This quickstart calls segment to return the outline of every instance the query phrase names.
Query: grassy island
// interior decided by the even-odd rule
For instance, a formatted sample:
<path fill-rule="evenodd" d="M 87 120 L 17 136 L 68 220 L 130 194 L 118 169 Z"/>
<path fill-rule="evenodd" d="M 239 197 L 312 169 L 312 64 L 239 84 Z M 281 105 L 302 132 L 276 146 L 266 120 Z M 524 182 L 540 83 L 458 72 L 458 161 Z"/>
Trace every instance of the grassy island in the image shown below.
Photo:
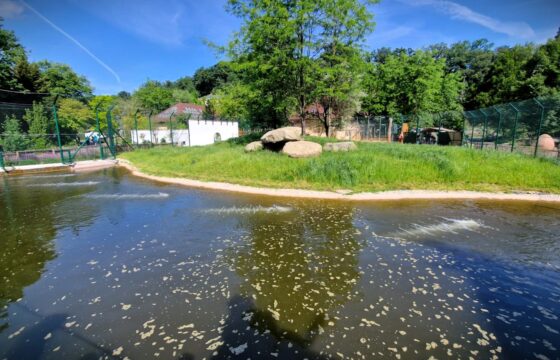
<path fill-rule="evenodd" d="M 453 147 L 375 143 L 357 143 L 358 150 L 347 153 L 323 153 L 320 157 L 307 159 L 292 159 L 283 154 L 266 151 L 245 154 L 243 139 L 202 147 L 159 147 L 122 154 L 121 157 L 129 161 L 142 172 L 152 175 L 231 183 L 261 187 L 324 190 L 350 190 L 354 192 L 373 192 L 391 190 L 457 190 L 521 192 L 533 191 L 551 193 L 560 193 L 560 166 L 552 160 L 528 157 L 524 155 Z M 313 138 L 309 140 L 323 143 L 331 140 Z"/>

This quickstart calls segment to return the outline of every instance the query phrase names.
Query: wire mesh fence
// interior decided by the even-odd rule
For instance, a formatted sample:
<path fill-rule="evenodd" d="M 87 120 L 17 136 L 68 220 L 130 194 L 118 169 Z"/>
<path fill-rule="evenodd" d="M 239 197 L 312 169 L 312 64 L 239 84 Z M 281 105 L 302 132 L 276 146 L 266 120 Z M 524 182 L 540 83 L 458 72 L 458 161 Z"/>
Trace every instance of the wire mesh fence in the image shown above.
<path fill-rule="evenodd" d="M 384 116 L 356 116 L 352 122 L 347 127 L 349 134 L 349 138 L 354 140 L 371 141 L 380 141 L 382 142 L 391 141 L 393 130 L 393 121 L 390 117 Z"/>
<path fill-rule="evenodd" d="M 116 134 L 117 127 L 112 119 L 113 105 L 97 104 L 93 109 L 90 99 L 84 99 L 43 94 L 37 94 L 0 90 L 0 152 L 3 166 L 25 165 L 53 163 L 72 163 L 79 160 L 100 159 L 116 156 L 117 148 L 121 145 Z"/>
<path fill-rule="evenodd" d="M 504 151 L 517 152 L 535 156 L 559 157 L 558 145 L 560 141 L 560 96 L 550 96 L 497 105 L 470 111 L 464 112 L 463 142 L 464 146 L 480 149 L 492 149 Z"/>
<path fill-rule="evenodd" d="M 191 146 L 209 144 L 238 136 L 238 122 L 209 118 L 200 114 L 201 105 L 177 104 L 162 112 L 139 109 L 135 103 L 112 96 L 95 96 L 88 99 L 47 94 L 34 94 L 0 90 L 0 167 L 33 164 L 60 163 L 68 164 L 82 160 L 115 158 L 118 153 L 136 148 L 156 146 Z M 193 132 L 194 139 L 190 139 Z M 174 112 L 175 107 L 179 113 Z"/>

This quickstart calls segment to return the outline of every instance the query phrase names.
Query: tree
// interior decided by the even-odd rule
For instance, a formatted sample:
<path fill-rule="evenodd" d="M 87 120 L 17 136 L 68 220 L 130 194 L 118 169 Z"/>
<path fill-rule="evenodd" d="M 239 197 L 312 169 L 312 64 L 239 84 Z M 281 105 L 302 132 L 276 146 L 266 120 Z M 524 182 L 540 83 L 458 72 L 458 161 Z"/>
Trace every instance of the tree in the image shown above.
<path fill-rule="evenodd" d="M 108 95 L 97 95 L 90 100 L 88 104 L 91 111 L 91 117 L 94 118 L 96 113 L 95 111 L 96 107 L 98 109 L 99 117 L 101 121 L 105 121 L 107 114 L 108 109 L 113 105 L 115 105 L 115 97 Z"/>
<path fill-rule="evenodd" d="M 230 43 L 230 55 L 238 65 L 238 72 L 242 81 L 251 86 L 253 92 L 258 93 L 259 109 L 266 117 L 258 121 L 271 126 L 282 125 L 295 110 L 300 116 L 302 128 L 304 132 L 307 105 L 315 102 L 315 96 L 320 95 L 315 92 L 316 82 L 324 79 L 318 70 L 318 59 L 323 55 L 326 60 L 330 50 L 330 56 L 338 56 L 344 52 L 338 52 L 339 45 L 356 46 L 353 39 L 359 40 L 371 27 L 370 18 L 366 5 L 375 1 L 341 0 L 333 2 L 329 1 L 295 0 L 288 1 L 244 0 L 229 0 L 229 11 L 243 20 L 239 39 Z"/>
<path fill-rule="evenodd" d="M 532 96 L 537 96 L 552 95 L 560 92 L 560 37 L 557 37 L 548 41 L 538 49 L 530 60 L 526 63 L 526 73 L 527 77 L 525 90 Z"/>
<path fill-rule="evenodd" d="M 331 119 L 335 115 L 340 122 L 344 117 L 354 115 L 360 108 L 360 84 L 364 65 L 359 46 L 367 33 L 371 31 L 373 27 L 372 17 L 364 4 L 353 0 L 330 0 L 323 4 L 324 15 L 319 20 L 323 35 L 317 40 L 321 50 L 321 54 L 317 62 L 317 80 L 313 82 L 316 86 L 312 96 L 323 106 L 323 123 L 327 136 L 331 135 Z M 304 104 L 300 101 L 300 106 Z"/>
<path fill-rule="evenodd" d="M 481 106 L 489 106 L 498 103 L 502 103 L 527 98 L 528 92 L 526 88 L 527 70 L 526 66 L 528 62 L 533 56 L 535 49 L 533 45 L 519 45 L 512 47 L 502 47 L 497 49 L 497 53 L 490 70 L 484 82 L 478 89 L 479 94 L 475 97 Z"/>
<path fill-rule="evenodd" d="M 39 102 L 34 102 L 31 109 L 26 109 L 23 119 L 28 125 L 28 131 L 29 141 L 32 146 L 37 149 L 46 149 L 49 143 L 49 118 L 47 114 L 47 110 L 43 104 Z"/>
<path fill-rule="evenodd" d="M 149 80 L 142 85 L 139 89 L 134 92 L 133 97 L 138 100 L 139 105 L 145 109 L 153 110 L 159 112 L 164 110 L 173 104 L 173 94 L 171 89 L 163 87 L 159 82 Z"/>
<path fill-rule="evenodd" d="M 184 90 L 188 91 L 190 93 L 195 94 L 196 97 L 198 97 L 197 90 L 194 83 L 193 78 L 189 76 L 184 76 L 174 81 L 172 87 L 177 89 Z"/>
<path fill-rule="evenodd" d="M 362 110 L 368 115 L 381 115 L 394 117 L 403 112 L 400 102 L 402 97 L 401 92 L 401 82 L 404 77 L 405 67 L 400 57 L 393 54 L 384 54 L 381 62 L 379 57 L 373 57 L 374 62 L 367 64 L 364 80 L 364 90 L 366 95 L 362 104 Z"/>
<path fill-rule="evenodd" d="M 472 42 L 466 41 L 456 43 L 451 46 L 445 56 L 447 73 L 461 73 L 464 79 L 465 86 L 463 104 L 466 109 L 475 109 L 480 107 L 486 100 L 479 94 L 482 88 L 492 67 L 495 58 L 495 54 L 492 43 L 485 39 L 480 39 Z"/>
<path fill-rule="evenodd" d="M 213 90 L 230 81 L 233 80 L 233 73 L 227 62 L 222 61 L 208 68 L 204 68 L 202 67 L 196 70 L 192 79 L 187 77 L 181 78 L 175 82 L 178 88 L 190 91 L 196 90 L 200 96 L 205 96 L 210 94 Z"/>
<path fill-rule="evenodd" d="M 39 67 L 36 63 L 29 63 L 26 56 L 22 56 L 17 59 L 14 69 L 14 76 L 18 83 L 20 88 L 32 92 L 36 92 L 40 90 L 41 84 L 41 75 Z"/>
<path fill-rule="evenodd" d="M 211 98 L 207 100 L 208 104 L 207 107 L 211 108 L 214 112 L 216 116 L 222 119 L 233 119 L 238 120 L 242 123 L 246 123 L 250 116 L 249 110 L 252 103 L 254 103 L 256 94 L 252 91 L 250 87 L 238 81 L 224 85 L 215 91 Z"/>
<path fill-rule="evenodd" d="M 197 103 L 199 102 L 196 93 L 191 92 L 187 90 L 183 90 L 178 88 L 172 90 L 172 97 L 174 102 L 191 103 Z"/>
<path fill-rule="evenodd" d="M 10 116 L 12 117 L 8 117 L 4 123 L 4 127 L 2 140 L 2 144 L 4 151 L 18 151 L 27 149 L 29 142 L 21 130 L 21 125 L 19 120 L 14 116 Z"/>
<path fill-rule="evenodd" d="M 3 20 L 0 16 L 0 89 L 17 90 L 22 90 L 15 74 L 15 67 L 19 59 L 26 58 L 25 50 L 19 43 L 13 31 L 3 30 Z"/>
<path fill-rule="evenodd" d="M 463 86 L 460 73 L 446 73 L 446 65 L 444 57 L 436 60 L 430 52 L 419 50 L 410 56 L 405 52 L 388 55 L 383 63 L 369 64 L 369 70 L 366 76 L 365 88 L 368 93 L 363 106 L 369 114 L 394 116 L 398 114 L 409 115 L 416 117 L 423 113 L 434 113 L 462 109 L 460 102 Z"/>
<path fill-rule="evenodd" d="M 92 123 L 91 109 L 81 101 L 71 98 L 63 98 L 58 101 L 58 108 L 57 113 L 59 121 L 59 125 L 62 133 L 69 134 L 76 134 L 92 127 L 87 125 Z"/>
<path fill-rule="evenodd" d="M 65 64 L 53 63 L 45 60 L 37 63 L 38 66 L 41 73 L 41 85 L 39 89 L 42 92 L 63 95 L 70 97 L 72 97 L 86 101 L 93 96 L 93 89 L 87 79 L 73 71 L 71 67 Z"/>
<path fill-rule="evenodd" d="M 121 99 L 127 100 L 131 98 L 131 94 L 129 92 L 125 91 L 121 91 L 117 94 L 117 98 L 118 97 Z"/>

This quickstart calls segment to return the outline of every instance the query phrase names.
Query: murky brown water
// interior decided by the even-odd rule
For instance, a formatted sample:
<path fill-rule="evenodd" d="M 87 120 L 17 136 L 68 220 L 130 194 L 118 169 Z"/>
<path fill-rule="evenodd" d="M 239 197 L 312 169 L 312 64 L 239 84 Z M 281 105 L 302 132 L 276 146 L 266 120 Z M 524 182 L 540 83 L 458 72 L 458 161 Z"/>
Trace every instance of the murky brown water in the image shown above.
<path fill-rule="evenodd" d="M 472 202 L 417 202 L 354 203 L 292 200 L 238 195 L 166 186 L 133 178 L 120 169 L 80 175 L 0 178 L 0 359 L 176 358 L 188 359 L 267 358 L 300 359 L 389 357 L 394 358 L 558 358 L 560 351 L 560 206 L 548 204 Z"/>

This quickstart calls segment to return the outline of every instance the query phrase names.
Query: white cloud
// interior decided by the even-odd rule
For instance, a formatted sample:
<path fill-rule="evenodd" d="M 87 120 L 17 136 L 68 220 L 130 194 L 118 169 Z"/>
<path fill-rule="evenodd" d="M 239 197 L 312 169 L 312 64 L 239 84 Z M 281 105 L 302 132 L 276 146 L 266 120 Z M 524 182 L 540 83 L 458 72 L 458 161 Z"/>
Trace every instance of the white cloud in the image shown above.
<path fill-rule="evenodd" d="M 458 19 L 477 24 L 498 33 L 506 34 L 510 36 L 529 40 L 535 38 L 535 32 L 526 22 L 506 22 L 477 12 L 465 6 L 452 1 L 442 0 L 400 0 L 400 1 L 413 6 L 430 6 L 441 12 L 449 15 L 454 19 Z"/>
<path fill-rule="evenodd" d="M 24 12 L 24 10 L 23 6 L 14 1 L 10 0 L 0 0 L 0 17 L 5 18 L 12 18 L 16 17 Z"/>

